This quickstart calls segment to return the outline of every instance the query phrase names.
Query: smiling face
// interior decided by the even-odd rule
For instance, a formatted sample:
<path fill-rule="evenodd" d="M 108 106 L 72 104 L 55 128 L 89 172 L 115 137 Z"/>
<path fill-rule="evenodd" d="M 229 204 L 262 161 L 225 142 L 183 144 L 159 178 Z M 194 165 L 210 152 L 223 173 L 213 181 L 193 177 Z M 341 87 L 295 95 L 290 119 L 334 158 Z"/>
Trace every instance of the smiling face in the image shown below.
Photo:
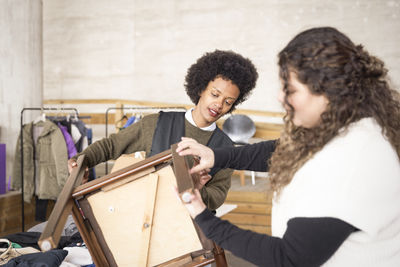
<path fill-rule="evenodd" d="M 238 87 L 229 80 L 225 80 L 221 77 L 217 77 L 212 81 L 209 82 L 205 90 L 201 92 L 199 101 L 198 102 L 192 113 L 193 119 L 197 126 L 202 128 L 210 125 L 228 112 L 229 112 L 232 106 L 240 95 L 240 91 Z"/>
<path fill-rule="evenodd" d="M 294 110 L 293 122 L 296 126 L 300 126 L 306 128 L 311 128 L 315 126 L 320 122 L 320 118 L 321 114 L 325 111 L 329 102 L 325 95 L 320 95 L 312 94 L 308 86 L 304 84 L 299 81 L 295 72 L 290 72 L 290 76 L 288 84 L 288 95 L 287 100 Z M 279 93 L 278 99 L 287 111 L 290 108 L 286 105 L 284 100 L 285 94 L 282 88 Z"/>

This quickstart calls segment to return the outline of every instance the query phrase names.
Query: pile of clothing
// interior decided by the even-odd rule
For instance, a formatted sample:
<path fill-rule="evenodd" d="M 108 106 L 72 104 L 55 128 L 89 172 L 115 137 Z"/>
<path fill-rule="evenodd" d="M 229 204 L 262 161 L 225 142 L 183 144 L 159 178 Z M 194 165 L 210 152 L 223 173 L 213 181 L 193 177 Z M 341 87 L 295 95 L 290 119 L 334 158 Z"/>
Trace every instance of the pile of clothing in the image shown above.
<path fill-rule="evenodd" d="M 20 267 L 32 266 L 49 267 L 57 266 L 68 267 L 77 267 L 81 266 L 90 267 L 94 267 L 93 262 L 88 250 L 83 241 L 71 216 L 69 216 L 65 225 L 57 248 L 46 252 L 42 252 L 39 250 L 38 241 L 42 232 L 44 229 L 47 222 L 41 223 L 33 227 L 26 232 L 22 232 L 5 236 L 0 239 L 0 266 L 11 267 L 17 266 Z"/>

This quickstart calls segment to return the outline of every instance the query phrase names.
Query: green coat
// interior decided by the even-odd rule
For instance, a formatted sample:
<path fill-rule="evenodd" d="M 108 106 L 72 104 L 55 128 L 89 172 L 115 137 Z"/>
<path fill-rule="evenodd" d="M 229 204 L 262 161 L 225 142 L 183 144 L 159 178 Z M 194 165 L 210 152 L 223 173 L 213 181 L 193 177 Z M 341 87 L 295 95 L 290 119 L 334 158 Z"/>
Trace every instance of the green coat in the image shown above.
<path fill-rule="evenodd" d="M 35 181 L 36 183 L 36 192 L 39 199 L 56 199 L 61 191 L 69 175 L 67 162 L 68 158 L 67 148 L 63 134 L 55 123 L 48 121 L 36 123 L 35 126 L 33 122 L 23 126 L 23 133 L 24 187 L 24 198 L 25 202 L 30 202 L 35 192 Z M 13 189 L 21 189 L 21 147 L 20 136 L 19 136 L 16 147 L 11 184 Z M 33 127 L 39 127 L 43 125 L 43 129 L 37 140 L 36 146 L 34 143 L 33 136 Z M 38 160 L 35 165 L 35 158 Z"/>

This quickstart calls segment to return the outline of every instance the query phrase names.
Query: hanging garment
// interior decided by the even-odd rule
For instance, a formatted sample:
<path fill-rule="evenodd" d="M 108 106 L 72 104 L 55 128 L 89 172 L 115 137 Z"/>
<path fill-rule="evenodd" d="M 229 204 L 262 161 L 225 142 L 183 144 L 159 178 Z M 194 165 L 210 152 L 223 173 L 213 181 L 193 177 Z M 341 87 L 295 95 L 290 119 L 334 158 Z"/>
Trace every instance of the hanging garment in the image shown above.
<path fill-rule="evenodd" d="M 68 159 L 69 159 L 77 154 L 77 151 L 73 140 L 69 132 L 68 131 L 66 126 L 63 126 L 59 121 L 57 124 L 61 131 L 64 137 L 65 142 L 67 147 L 68 155 Z"/>
<path fill-rule="evenodd" d="M 18 257 L 11 259 L 8 263 L 3 266 L 6 267 L 47 267 L 60 266 L 62 262 L 67 255 L 68 251 L 60 249 L 56 250 L 52 250 L 45 252 L 41 252 L 22 255 Z"/>
<path fill-rule="evenodd" d="M 75 148 L 78 142 L 81 138 L 82 136 L 79 130 L 75 124 L 71 123 L 71 130 L 70 134 L 72 138 L 73 142 L 74 140 Z M 76 148 L 77 150 L 79 149 L 77 148 Z"/>
<path fill-rule="evenodd" d="M 21 137 L 18 138 L 13 165 L 13 173 L 11 183 L 13 189 L 21 189 L 21 169 L 23 169 L 24 177 L 24 198 L 25 202 L 30 202 L 35 191 L 35 181 L 37 181 L 36 189 L 37 195 L 40 199 L 56 199 L 61 191 L 68 177 L 68 167 L 67 163 L 68 157 L 66 144 L 61 130 L 52 122 L 48 120 L 44 122 L 39 122 L 36 124 L 30 123 L 23 126 L 23 151 L 24 155 L 21 155 Z M 36 147 L 33 138 L 33 127 L 43 127 L 43 129 L 38 137 Z M 21 166 L 21 156 L 23 156 L 24 166 Z M 37 164 L 34 163 L 37 158 Z M 36 169 L 38 170 L 35 176 Z"/>
<path fill-rule="evenodd" d="M 136 121 L 136 117 L 135 116 L 131 116 L 127 121 L 123 127 L 124 128 L 128 127 L 129 126 L 135 122 Z"/>
<path fill-rule="evenodd" d="M 77 127 L 81 135 L 80 139 L 75 143 L 76 147 L 78 152 L 82 152 L 88 145 L 88 140 L 87 133 L 88 129 L 83 121 L 79 120 L 73 120 L 72 123 L 74 125 Z"/>

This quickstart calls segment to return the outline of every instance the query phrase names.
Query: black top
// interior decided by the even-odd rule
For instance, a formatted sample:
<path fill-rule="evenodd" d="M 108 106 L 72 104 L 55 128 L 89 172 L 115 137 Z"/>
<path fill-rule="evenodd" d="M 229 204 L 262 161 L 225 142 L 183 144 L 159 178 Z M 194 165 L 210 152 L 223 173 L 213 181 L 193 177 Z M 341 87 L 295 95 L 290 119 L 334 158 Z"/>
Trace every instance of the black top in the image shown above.
<path fill-rule="evenodd" d="M 215 157 L 214 167 L 226 168 L 230 168 L 238 170 L 268 171 L 268 161 L 275 149 L 276 142 L 275 140 L 271 140 L 253 144 L 229 148 L 217 148 L 213 149 Z"/>
<path fill-rule="evenodd" d="M 178 143 L 185 134 L 185 112 L 166 112 L 160 111 L 155 131 L 154 132 L 150 156 L 160 153 L 170 148 L 172 144 Z M 217 126 L 211 136 L 207 144 L 207 146 L 211 148 L 226 147 L 232 147 L 233 143 L 231 139 L 221 130 Z M 209 173 L 212 177 L 222 168 L 213 167 Z"/>
<path fill-rule="evenodd" d="M 329 259 L 352 232 L 357 231 L 355 227 L 337 218 L 326 217 L 310 218 L 298 217 L 290 219 L 287 224 L 287 230 L 282 238 L 275 237 L 246 230 L 241 229 L 227 221 L 217 218 L 209 210 L 205 209 L 202 213 L 197 216 L 195 220 L 207 237 L 215 241 L 217 244 L 238 256 L 260 266 L 319 266 Z M 267 162 L 271 155 L 275 147 L 275 141 L 267 141 L 235 148 L 215 149 L 215 165 L 222 168 L 244 169 L 258 171 L 265 171 L 268 169 Z"/>

